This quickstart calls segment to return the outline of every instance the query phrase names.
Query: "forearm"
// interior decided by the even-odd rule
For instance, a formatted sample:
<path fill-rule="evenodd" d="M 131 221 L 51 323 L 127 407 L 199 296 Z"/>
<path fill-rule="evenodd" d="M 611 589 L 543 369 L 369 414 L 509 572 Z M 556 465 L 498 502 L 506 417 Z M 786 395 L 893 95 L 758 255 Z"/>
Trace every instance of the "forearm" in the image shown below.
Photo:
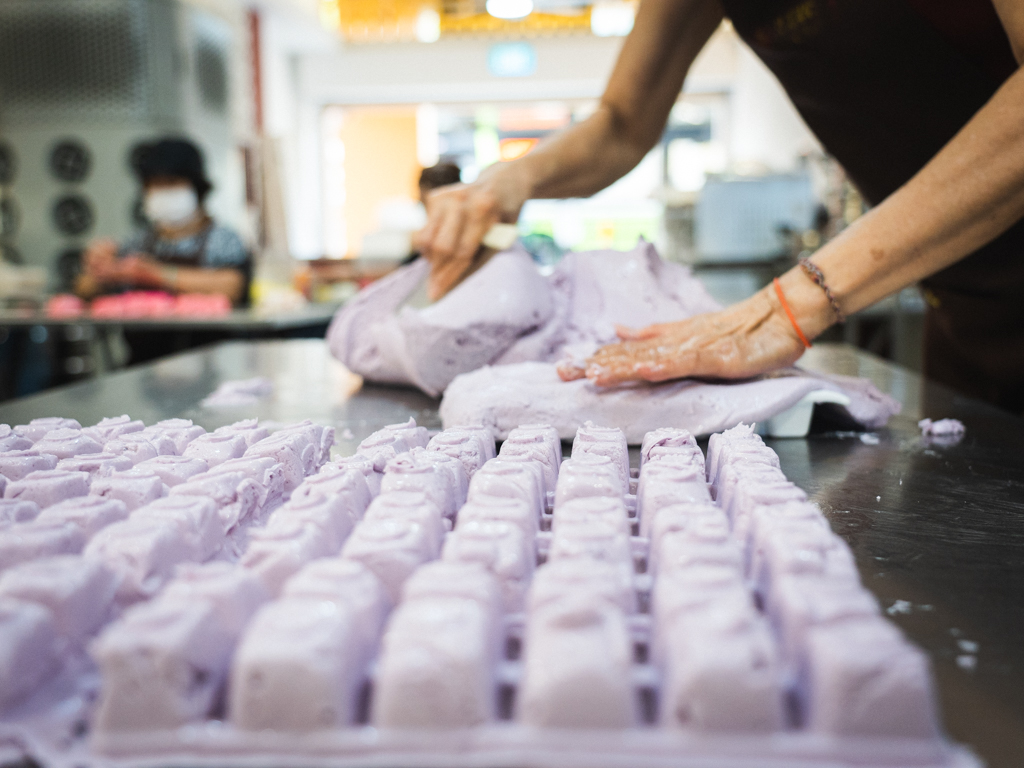
<path fill-rule="evenodd" d="M 844 312 L 851 314 L 952 264 L 997 237 L 1024 216 L 1024 80 L 1024 69 L 1020 69 L 938 154 L 906 184 L 815 255 L 814 261 L 821 267 Z"/>
<path fill-rule="evenodd" d="M 677 98 L 689 68 L 723 18 L 723 12 L 717 0 L 645 0 L 640 7 L 633 31 L 625 42 L 598 108 L 591 117 L 559 134 L 520 160 L 508 165 L 508 172 L 517 175 L 530 198 L 560 198 L 589 196 L 604 188 L 633 169 L 660 139 L 668 114 Z"/>
<path fill-rule="evenodd" d="M 242 273 L 238 270 L 229 268 L 215 269 L 165 267 L 163 270 L 165 287 L 181 293 L 192 293 L 225 294 L 233 303 L 237 303 L 241 296 L 244 285 L 244 279 Z"/>

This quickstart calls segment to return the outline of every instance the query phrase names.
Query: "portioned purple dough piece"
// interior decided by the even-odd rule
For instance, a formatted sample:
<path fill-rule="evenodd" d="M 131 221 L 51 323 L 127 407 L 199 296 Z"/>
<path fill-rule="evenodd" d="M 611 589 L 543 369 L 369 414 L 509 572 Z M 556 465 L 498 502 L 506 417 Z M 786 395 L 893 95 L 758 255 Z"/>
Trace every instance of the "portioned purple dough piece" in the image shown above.
<path fill-rule="evenodd" d="M 187 481 L 170 489 L 170 496 L 194 496 L 211 499 L 217 507 L 224 534 L 231 531 L 239 525 L 259 515 L 261 507 L 259 502 L 265 491 L 244 472 L 215 472 L 211 471 L 192 477 Z"/>
<path fill-rule="evenodd" d="M 0 499 L 0 529 L 18 523 L 31 521 L 37 518 L 40 512 L 39 506 L 34 502 L 25 500 L 9 499 Z"/>
<path fill-rule="evenodd" d="M 760 446 L 764 445 L 762 438 L 754 432 L 754 425 L 742 422 L 733 427 L 710 435 L 706 455 L 706 466 L 708 482 L 713 483 L 721 455 L 721 451 L 731 445 L 745 443 Z"/>
<path fill-rule="evenodd" d="M 324 530 L 314 523 L 284 518 L 273 518 L 265 528 L 251 530 L 249 545 L 239 562 L 258 577 L 270 594 L 277 596 L 285 582 L 311 561 L 337 553 Z"/>
<path fill-rule="evenodd" d="M 426 450 L 440 453 L 458 460 L 464 468 L 467 478 L 471 478 L 474 473 L 490 458 L 480 435 L 472 431 L 458 428 L 452 428 L 432 437 L 429 442 Z"/>
<path fill-rule="evenodd" d="M 175 728 L 205 718 L 214 706 L 229 664 L 235 639 L 225 628 L 214 602 L 199 600 L 188 603 L 176 600 L 157 600 L 131 608 L 121 620 L 109 626 L 90 647 L 102 677 L 99 700 L 93 716 L 93 728 L 101 732 L 128 732 Z"/>
<path fill-rule="evenodd" d="M 660 663 L 666 662 L 666 655 L 676 636 L 688 633 L 702 633 L 706 635 L 720 635 L 752 632 L 760 626 L 761 622 L 749 592 L 738 575 L 719 565 L 695 564 L 685 569 L 659 575 L 653 590 L 651 606 L 654 619 L 653 656 Z"/>
<path fill-rule="evenodd" d="M 447 597 L 423 598 L 401 603 L 391 617 L 382 641 L 375 682 L 371 720 L 377 728 L 465 728 L 491 721 L 496 717 L 496 696 L 495 665 L 498 658 L 501 638 L 496 631 L 495 617 L 475 600 Z"/>
<path fill-rule="evenodd" d="M 377 458 L 357 453 L 352 456 L 339 459 L 331 466 L 345 470 L 352 469 L 362 474 L 372 497 L 376 497 L 380 493 L 384 469 L 388 460 L 395 456 L 385 457 L 378 454 Z"/>
<path fill-rule="evenodd" d="M 132 420 L 127 414 L 122 416 L 105 418 L 96 424 L 82 430 L 98 442 L 102 444 L 126 434 L 140 432 L 146 427 L 141 420 Z"/>
<path fill-rule="evenodd" d="M 416 454 L 407 451 L 388 462 L 381 487 L 382 497 L 394 492 L 403 491 L 423 493 L 448 519 L 453 518 L 460 504 L 450 475 L 444 467 L 426 459 L 427 452 Z"/>
<path fill-rule="evenodd" d="M 722 475 L 716 495 L 717 503 L 734 523 L 740 519 L 749 516 L 758 505 L 774 505 L 790 502 L 806 501 L 806 493 L 792 483 L 785 479 L 781 472 L 772 468 L 758 467 L 754 469 L 747 467 L 739 469 L 728 466 Z"/>
<path fill-rule="evenodd" d="M 76 429 L 58 429 L 47 433 L 44 437 L 34 444 L 33 449 L 41 453 L 55 456 L 60 460 L 84 454 L 94 454 L 103 452 L 103 445 L 84 431 Z"/>
<path fill-rule="evenodd" d="M 335 441 L 335 428 L 315 424 L 307 419 L 302 422 L 289 425 L 274 432 L 273 436 L 285 437 L 286 436 L 301 435 L 314 449 L 313 465 L 317 470 L 330 460 L 330 451 Z"/>
<path fill-rule="evenodd" d="M 494 632 L 500 632 L 500 620 L 502 613 L 502 600 L 499 583 L 488 568 L 480 562 L 452 560 L 429 562 L 417 570 L 403 585 L 401 600 L 402 604 L 422 600 L 441 598 L 454 598 L 470 600 L 476 603 L 492 618 Z"/>
<path fill-rule="evenodd" d="M 275 601 L 261 608 L 249 625 L 234 655 L 229 688 L 229 716 L 234 725 L 243 730 L 313 731 L 348 726 L 355 721 L 358 693 L 365 676 L 364 660 L 366 655 L 356 610 L 343 602 L 311 597 L 296 596 Z"/>
<path fill-rule="evenodd" d="M 473 476 L 467 496 L 470 503 L 486 496 L 519 499 L 525 501 L 535 513 L 538 519 L 546 508 L 546 495 L 543 490 L 543 472 L 541 467 L 532 462 L 519 462 L 506 460 L 499 457 L 489 461 Z"/>
<path fill-rule="evenodd" d="M 239 433 L 208 433 L 192 440 L 181 454 L 186 457 L 201 459 L 211 468 L 229 459 L 242 457 L 248 447 L 244 435 Z"/>
<path fill-rule="evenodd" d="M 59 644 L 51 612 L 46 608 L 38 604 L 9 599 L 0 599 L 0 710 L 6 710 L 26 698 L 59 668 Z"/>
<path fill-rule="evenodd" d="M 206 462 L 200 459 L 174 455 L 161 455 L 138 464 L 135 468 L 138 473 L 152 473 L 159 477 L 166 486 L 170 488 L 185 482 L 192 477 L 208 470 Z"/>
<path fill-rule="evenodd" d="M 34 441 L 18 435 L 12 431 L 9 425 L 4 424 L 0 426 L 0 453 L 27 451 L 32 449 Z"/>
<path fill-rule="evenodd" d="M 687 629 L 682 619 L 679 627 L 666 641 L 661 711 L 663 724 L 705 731 L 736 733 L 770 733 L 782 730 L 785 724 L 783 696 L 779 686 L 778 665 L 769 635 L 762 626 L 735 632 L 708 632 L 700 628 Z"/>
<path fill-rule="evenodd" d="M 777 528 L 764 538 L 758 556 L 752 561 L 750 575 L 761 595 L 770 594 L 774 581 L 787 574 L 811 574 L 823 579 L 833 579 L 857 585 L 859 578 L 853 556 L 845 542 L 829 530 L 801 528 L 797 530 Z"/>
<path fill-rule="evenodd" d="M 158 499 L 135 511 L 131 516 L 133 521 L 151 520 L 157 522 L 169 522 L 174 524 L 184 538 L 190 551 L 196 553 L 192 560 L 204 561 L 219 551 L 224 543 L 224 533 L 215 503 L 209 498 L 189 496 L 174 496 Z"/>
<path fill-rule="evenodd" d="M 204 428 L 194 424 L 191 420 L 183 419 L 168 419 L 156 423 L 149 429 L 159 430 L 174 442 L 176 450 L 176 454 L 180 456 L 191 441 L 207 432 Z"/>
<path fill-rule="evenodd" d="M 416 491 L 392 491 L 383 493 L 370 504 L 364 516 L 365 521 L 374 521 L 396 519 L 408 520 L 420 526 L 430 543 L 431 560 L 439 556 L 446 529 L 446 521 L 437 505 L 424 493 Z"/>
<path fill-rule="evenodd" d="M 172 439 L 159 433 L 149 433 L 143 431 L 124 435 L 107 442 L 104 446 L 104 451 L 110 453 L 129 457 L 135 465 L 159 456 L 176 456 L 176 445 Z"/>
<path fill-rule="evenodd" d="M 13 428 L 13 433 L 34 443 L 39 441 L 49 432 L 61 429 L 82 429 L 81 425 L 77 420 L 59 417 L 44 417 L 31 420 L 28 425 L 18 425 Z"/>
<path fill-rule="evenodd" d="M 554 530 L 548 555 L 549 561 L 553 562 L 563 559 L 592 558 L 624 567 L 632 567 L 633 558 L 629 535 L 607 523 L 594 521 L 585 523 L 563 523 Z"/>
<path fill-rule="evenodd" d="M 267 427 L 260 425 L 257 419 L 246 419 L 216 429 L 213 434 L 220 436 L 238 436 L 242 437 L 247 448 L 259 441 L 264 439 L 270 435 L 270 431 Z"/>
<path fill-rule="evenodd" d="M 410 417 L 409 421 L 388 425 L 372 434 L 359 444 L 358 452 L 364 452 L 364 448 L 377 447 L 390 443 L 398 453 L 418 447 L 426 447 L 429 442 L 430 436 L 429 432 L 425 427 L 418 426 L 414 418 Z"/>
<path fill-rule="evenodd" d="M 793 664 L 805 656 L 807 644 L 807 634 L 811 627 L 836 624 L 850 620 L 879 616 L 879 607 L 874 597 L 859 585 L 832 581 L 823 583 L 813 576 L 787 576 L 778 580 L 766 601 L 766 610 L 776 631 L 784 657 Z"/>
<path fill-rule="evenodd" d="M 633 647 L 621 609 L 594 595 L 580 595 L 544 605 L 529 615 L 524 646 L 524 675 L 517 698 L 517 719 L 528 725 L 545 728 L 586 728 L 612 729 L 633 727 L 637 722 L 636 701 L 632 679 Z"/>
<path fill-rule="evenodd" d="M 243 478 L 257 488 L 257 505 L 262 513 L 268 512 L 277 506 L 286 495 L 285 467 L 272 458 L 262 457 L 244 457 L 235 459 L 229 459 L 211 468 L 208 473 L 210 476 L 227 475 L 237 478 Z"/>
<path fill-rule="evenodd" d="M 56 468 L 65 471 L 76 471 L 87 472 L 91 478 L 105 477 L 115 472 L 127 470 L 133 468 L 133 461 L 127 456 L 103 452 L 95 454 L 86 454 L 62 460 L 56 463 Z"/>
<path fill-rule="evenodd" d="M 630 475 L 628 447 L 624 433 L 619 428 L 598 426 L 589 421 L 578 429 L 572 445 L 572 459 L 586 454 L 604 456 L 608 457 L 613 463 L 617 470 L 624 489 L 624 493 L 628 492 Z"/>
<path fill-rule="evenodd" d="M 539 516 L 537 510 L 521 499 L 517 498 L 479 495 L 460 509 L 457 516 L 456 527 L 470 522 L 495 521 L 511 523 L 521 530 L 526 540 L 530 542 L 534 540 L 539 529 Z"/>
<path fill-rule="evenodd" d="M 106 527 L 94 536 L 85 549 L 84 556 L 98 560 L 120 576 L 117 597 L 118 604 L 126 605 L 148 599 L 158 592 L 170 578 L 179 563 L 198 560 L 202 554 L 195 540 L 186 533 L 179 521 L 149 517 L 131 518 Z"/>
<path fill-rule="evenodd" d="M 648 536 L 653 522 L 660 508 L 681 503 L 706 504 L 712 501 L 701 470 L 695 465 L 679 466 L 666 461 L 655 461 L 646 463 L 641 471 L 637 489 L 637 505 L 641 536 Z"/>
<path fill-rule="evenodd" d="M 85 533 L 80 526 L 71 523 L 53 522 L 44 522 L 33 520 L 8 527 L 0 537 L 0 571 L 28 561 L 59 554 L 76 554 L 81 552 L 86 543 Z"/>
<path fill-rule="evenodd" d="M 800 676 L 804 720 L 809 731 L 832 735 L 871 737 L 934 738 L 938 733 L 936 709 L 927 657 L 904 639 L 898 629 L 880 617 L 812 627 L 807 633 L 806 660 Z"/>
<path fill-rule="evenodd" d="M 558 452 L 552 450 L 551 441 L 547 440 L 545 436 L 540 434 L 517 434 L 515 429 L 512 435 L 503 442 L 499 456 L 505 460 L 519 460 L 536 462 L 542 469 L 544 481 L 544 489 L 546 493 L 553 494 L 556 487 L 561 462 L 560 453 L 560 441 Z"/>
<path fill-rule="evenodd" d="M 342 556 L 362 563 L 380 579 L 392 603 L 397 603 L 405 580 L 422 564 L 437 557 L 437 541 L 424 526 L 410 520 L 397 518 L 375 520 L 365 519 L 358 524 L 342 549 Z"/>
<path fill-rule="evenodd" d="M 37 450 L 14 450 L 0 453 L 0 473 L 9 481 L 20 480 L 32 472 L 55 469 L 58 465 L 58 459 L 50 454 L 40 454 Z M 70 468 L 61 467 L 61 469 L 72 469 Z"/>
<path fill-rule="evenodd" d="M 962 436 L 966 431 L 963 423 L 955 419 L 942 419 L 934 421 L 928 418 L 918 421 L 918 425 L 921 430 L 923 435 L 930 436 L 947 437 Z"/>
<path fill-rule="evenodd" d="M 555 508 L 552 523 L 553 531 L 564 525 L 586 524 L 591 522 L 609 525 L 615 530 L 627 536 L 631 535 L 631 526 L 626 508 L 621 499 L 613 497 L 584 497 L 567 501 Z"/>
<path fill-rule="evenodd" d="M 299 432 L 291 433 L 276 433 L 253 444 L 244 453 L 245 458 L 261 458 L 270 459 L 282 465 L 285 491 L 290 492 L 297 488 L 307 476 L 315 473 L 318 468 L 317 457 L 319 446 L 310 442 L 306 435 Z"/>
<path fill-rule="evenodd" d="M 24 563 L 4 572 L 0 578 L 0 603 L 10 599 L 42 605 L 51 612 L 55 632 L 60 636 L 73 642 L 79 642 L 91 635 L 108 619 L 116 589 L 116 575 L 100 563 L 75 555 L 59 555 Z"/>
<path fill-rule="evenodd" d="M 20 480 L 9 483 L 5 491 L 5 498 L 10 499 L 33 501 L 43 508 L 67 499 L 89 494 L 90 476 L 83 472 L 67 472 L 59 470 L 41 470 L 29 474 Z"/>
<path fill-rule="evenodd" d="M 532 424 L 521 424 L 510 431 L 506 441 L 510 440 L 515 443 L 539 441 L 545 445 L 550 454 L 551 461 L 557 470 L 563 460 L 562 447 L 562 441 L 557 430 L 549 424 L 534 423 Z M 480 429 L 487 429 L 485 426 Z M 489 435 L 491 430 L 487 430 Z"/>
<path fill-rule="evenodd" d="M 446 389 L 439 409 L 444 428 L 474 421 L 489 427 L 497 439 L 504 439 L 517 425 L 526 421 L 549 421 L 563 440 L 572 439 L 579 427 L 588 421 L 617 426 L 623 430 L 630 445 L 640 445 L 645 434 L 670 422 L 698 436 L 713 433 L 743 421 L 759 422 L 787 410 L 811 392 L 822 390 L 848 392 L 836 382 L 793 369 L 789 375 L 726 383 L 685 380 L 607 388 L 594 386 L 587 378 L 563 383 L 554 364 L 541 362 L 524 362 L 511 365 L 489 365 L 456 377 Z M 871 404 L 861 416 L 865 420 L 886 422 L 897 409 L 894 402 Z"/>
<path fill-rule="evenodd" d="M 467 500 L 469 477 L 461 461 L 457 459 L 440 452 L 430 451 L 423 448 L 415 448 L 410 451 L 410 455 L 418 462 L 432 465 L 441 471 L 446 480 L 449 492 L 454 500 L 456 510 L 464 505 Z"/>
<path fill-rule="evenodd" d="M 127 518 L 130 511 L 123 501 L 90 495 L 70 499 L 48 507 L 36 518 L 41 522 L 56 524 L 73 523 L 81 528 L 86 539 L 90 539 L 102 528 Z"/>
<path fill-rule="evenodd" d="M 103 498 L 120 500 L 132 511 L 167 495 L 169 490 L 159 474 L 133 470 L 114 473 L 107 477 L 98 478 L 93 481 L 90 491 L 92 495 Z"/>
<path fill-rule="evenodd" d="M 526 540 L 521 530 L 510 523 L 494 521 L 471 521 L 460 525 L 446 539 L 442 555 L 443 561 L 456 562 L 475 562 L 485 567 L 497 579 L 501 590 L 503 610 L 508 613 L 522 611 L 526 594 L 536 563 L 536 552 L 532 542 Z"/>
<path fill-rule="evenodd" d="M 351 611 L 356 631 L 359 636 L 359 647 L 363 656 L 361 662 L 367 662 L 376 646 L 391 604 L 382 584 L 375 574 L 360 562 L 339 558 L 323 558 L 309 563 L 285 583 L 281 593 L 282 599 L 295 598 L 316 599 L 339 603 Z"/>
<path fill-rule="evenodd" d="M 691 456 L 699 459 L 703 464 L 703 455 L 694 437 L 688 430 L 676 428 L 663 427 L 647 433 L 642 440 L 640 455 L 640 468 L 650 460 L 666 455 L 677 456 Z"/>
<path fill-rule="evenodd" d="M 649 525 L 648 534 L 651 556 L 649 570 L 655 570 L 657 554 L 661 544 L 662 539 L 667 533 L 684 530 L 695 522 L 710 518 L 720 525 L 728 526 L 721 509 L 708 502 L 684 502 L 661 507 L 657 512 Z"/>
<path fill-rule="evenodd" d="M 340 495 L 330 495 L 310 494 L 297 498 L 293 497 L 284 505 L 275 511 L 267 527 L 271 527 L 288 523 L 312 524 L 321 530 L 328 550 L 337 552 L 362 515 L 357 515 L 351 505 Z"/>
<path fill-rule="evenodd" d="M 652 561 L 656 563 L 659 575 L 674 570 L 691 567 L 697 564 L 726 566 L 734 569 L 738 577 L 743 575 L 743 559 L 738 546 L 731 540 L 716 542 L 704 542 L 694 540 L 687 530 L 665 532 L 660 541 L 657 551 L 652 554 Z"/>
<path fill-rule="evenodd" d="M 586 454 L 575 458 L 570 458 L 562 463 L 555 492 L 554 504 L 556 508 L 560 505 L 570 500 L 589 497 L 605 497 L 622 499 L 628 491 L 628 486 L 624 486 L 615 464 L 609 457 L 592 454 Z"/>
<path fill-rule="evenodd" d="M 185 563 L 178 567 L 174 577 L 157 599 L 164 604 L 175 602 L 185 605 L 207 602 L 214 606 L 223 629 L 232 636 L 239 637 L 258 608 L 269 600 L 270 596 L 259 579 L 245 568 L 225 562 L 213 562 L 202 564 Z"/>
<path fill-rule="evenodd" d="M 336 464 L 325 464 L 317 474 L 306 478 L 291 496 L 289 503 L 293 504 L 306 497 L 326 497 L 344 506 L 354 521 L 360 520 L 374 495 L 369 488 L 365 475 L 358 469 Z"/>
<path fill-rule="evenodd" d="M 617 607 L 627 614 L 635 613 L 637 609 L 637 596 L 631 568 L 589 558 L 563 559 L 546 563 L 538 569 L 531 583 L 527 599 L 527 611 L 532 613 L 551 603 L 570 598 L 586 595 L 602 599 Z"/>

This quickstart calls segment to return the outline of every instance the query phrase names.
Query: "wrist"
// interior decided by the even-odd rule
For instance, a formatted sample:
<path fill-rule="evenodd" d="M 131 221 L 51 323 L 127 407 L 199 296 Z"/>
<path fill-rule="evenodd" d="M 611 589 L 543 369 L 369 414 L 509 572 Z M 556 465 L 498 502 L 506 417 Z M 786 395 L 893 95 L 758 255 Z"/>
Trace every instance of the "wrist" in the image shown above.
<path fill-rule="evenodd" d="M 162 267 L 160 270 L 161 281 L 164 287 L 170 290 L 177 290 L 178 276 L 178 267 Z"/>
<path fill-rule="evenodd" d="M 827 297 L 820 287 L 797 266 L 787 272 L 779 278 L 780 287 L 800 329 L 808 339 L 813 339 L 830 327 L 836 320 L 833 309 Z M 774 311 L 790 323 L 772 285 L 765 289 Z"/>

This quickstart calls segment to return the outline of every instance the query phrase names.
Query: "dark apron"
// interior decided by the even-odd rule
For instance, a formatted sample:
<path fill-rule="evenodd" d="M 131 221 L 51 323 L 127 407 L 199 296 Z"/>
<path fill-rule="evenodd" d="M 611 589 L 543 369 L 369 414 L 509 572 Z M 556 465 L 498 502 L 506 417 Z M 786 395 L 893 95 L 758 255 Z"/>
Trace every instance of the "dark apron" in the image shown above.
<path fill-rule="evenodd" d="M 175 253 L 160 253 L 156 247 L 159 239 L 154 229 L 148 232 L 142 244 L 142 252 L 149 254 L 161 263 L 176 267 L 197 268 L 204 266 L 204 257 L 209 237 L 215 225 L 211 221 L 206 228 L 198 235 L 195 247 L 190 251 L 181 254 Z M 248 307 L 250 303 L 250 289 L 252 277 L 252 262 L 248 259 L 245 263 L 236 267 L 243 274 L 243 286 L 240 299 L 236 306 L 241 307 Z"/>
<path fill-rule="evenodd" d="M 801 115 L 828 151 L 837 159 L 868 201 L 877 205 L 919 171 L 990 98 L 1016 66 L 1008 42 L 988 1 L 968 0 L 947 9 L 985 25 L 993 42 L 985 59 L 967 54 L 904 0 L 722 0 L 736 30 L 780 80 Z M 1015 412 L 1024 412 L 1024 243 L 1024 221 L 1020 221 L 996 240 L 923 282 L 929 304 L 925 328 L 925 369 L 931 378 Z"/>

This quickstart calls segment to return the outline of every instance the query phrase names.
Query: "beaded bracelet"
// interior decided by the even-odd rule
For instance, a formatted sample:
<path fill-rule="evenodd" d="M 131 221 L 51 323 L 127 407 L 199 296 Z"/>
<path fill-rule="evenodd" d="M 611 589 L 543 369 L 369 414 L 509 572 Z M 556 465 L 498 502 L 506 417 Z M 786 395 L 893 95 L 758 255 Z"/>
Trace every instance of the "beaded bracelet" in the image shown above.
<path fill-rule="evenodd" d="M 808 258 L 801 258 L 799 264 L 803 270 L 810 278 L 816 284 L 823 290 L 834 312 L 839 323 L 844 323 L 846 318 L 839 305 L 833 293 L 827 284 L 823 273 L 819 267 Z"/>

